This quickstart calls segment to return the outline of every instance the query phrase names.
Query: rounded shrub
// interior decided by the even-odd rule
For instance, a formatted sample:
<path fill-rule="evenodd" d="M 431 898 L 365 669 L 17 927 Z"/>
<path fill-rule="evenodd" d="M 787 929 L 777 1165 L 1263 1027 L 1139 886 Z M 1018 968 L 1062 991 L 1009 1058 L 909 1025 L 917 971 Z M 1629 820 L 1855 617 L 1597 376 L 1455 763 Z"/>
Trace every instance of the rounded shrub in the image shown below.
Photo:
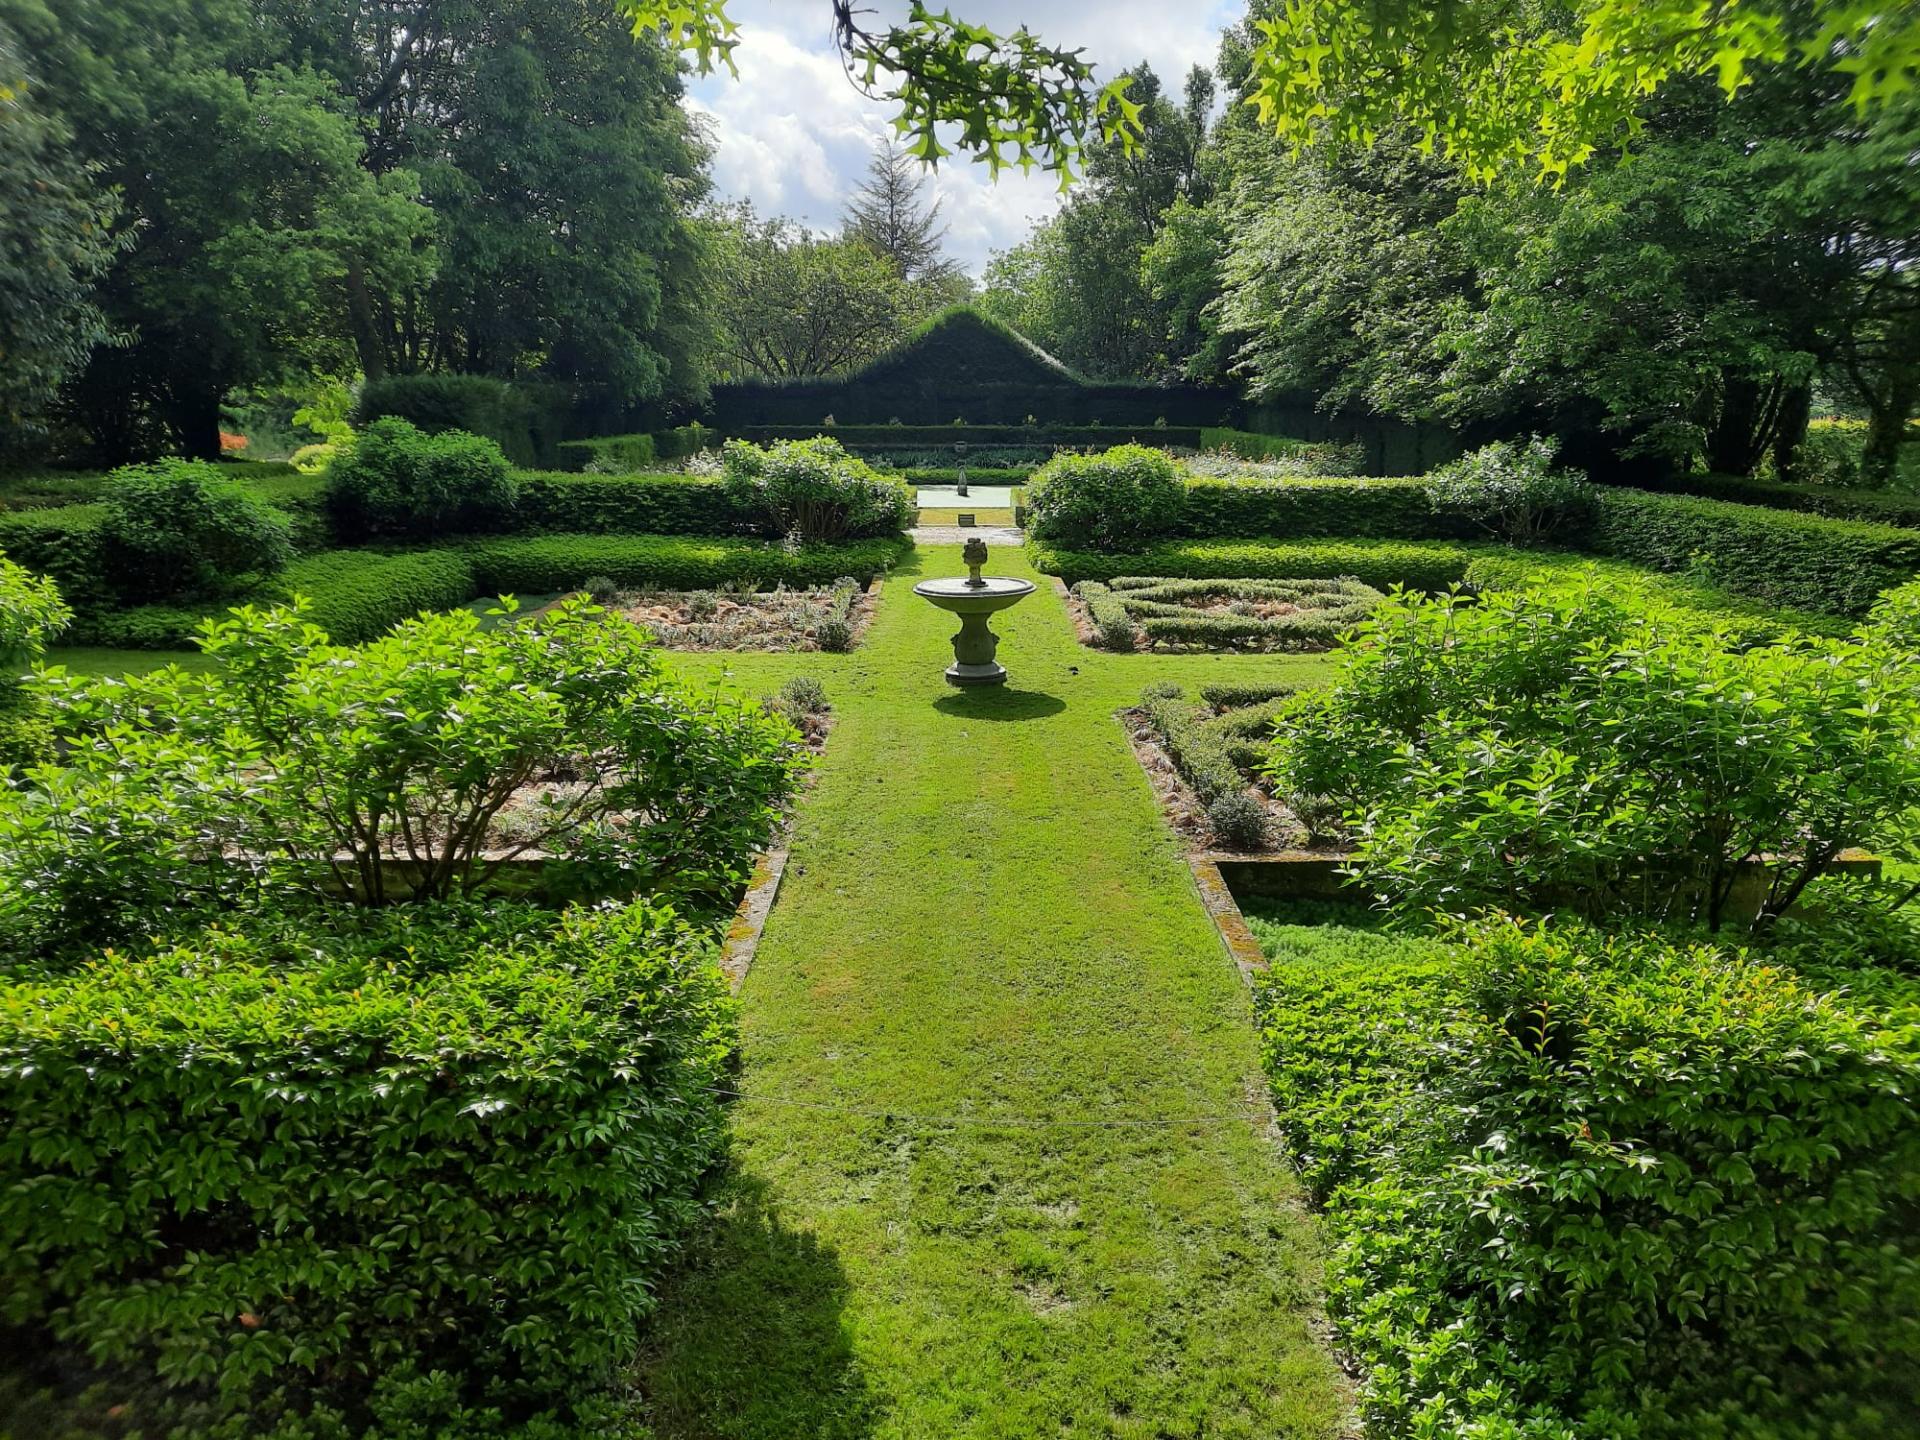
<path fill-rule="evenodd" d="M 69 623 L 72 615 L 52 581 L 0 557 L 0 772 L 46 758 L 51 752 L 54 738 L 42 704 L 18 685 L 18 676 L 42 661 L 48 641 Z"/>
<path fill-rule="evenodd" d="M 1224 848 L 1237 851 L 1252 851 L 1266 848 L 1271 841 L 1271 829 L 1265 808 L 1250 791 L 1240 787 L 1217 796 L 1207 808 L 1207 822 L 1216 842 Z"/>
<path fill-rule="evenodd" d="M 1063 453 L 1056 456 L 1034 474 L 1026 495 L 1031 531 L 1037 538 L 1062 546 L 1108 552 L 1140 549 L 1174 534 L 1185 502 L 1185 484 L 1180 468 L 1164 451 L 1139 445 L 1121 445 L 1097 455 Z"/>
<path fill-rule="evenodd" d="M 1493 442 L 1434 471 L 1424 482 L 1429 502 L 1436 513 L 1461 517 L 1516 545 L 1537 545 L 1560 526 L 1579 522 L 1591 508 L 1592 492 L 1588 484 L 1572 471 L 1552 465 L 1557 449 L 1554 441 L 1536 436 L 1524 443 Z"/>
<path fill-rule="evenodd" d="M 208 462 L 171 459 L 145 465 L 123 467 L 112 474 L 105 492 L 101 532 L 102 557 L 113 585 L 129 598 L 145 600 L 220 596 L 243 588 L 246 581 L 281 570 L 292 560 L 291 518 L 225 477 L 218 466 Z"/>
<path fill-rule="evenodd" d="M 430 435 L 404 419 L 389 417 L 374 421 L 359 437 L 350 453 L 334 460 L 327 470 L 328 501 L 342 527 L 350 533 L 423 538 L 492 528 L 514 506 L 520 485 L 500 446 L 481 436 L 453 430 Z"/>
<path fill-rule="evenodd" d="M 847 453 L 837 441 L 823 436 L 805 440 L 781 441 L 764 448 L 744 441 L 731 441 L 724 447 L 723 466 L 730 490 L 760 510 L 775 533 L 805 543 L 880 536 L 895 533 L 911 525 L 917 511 L 911 488 L 900 478 L 884 475 Z"/>

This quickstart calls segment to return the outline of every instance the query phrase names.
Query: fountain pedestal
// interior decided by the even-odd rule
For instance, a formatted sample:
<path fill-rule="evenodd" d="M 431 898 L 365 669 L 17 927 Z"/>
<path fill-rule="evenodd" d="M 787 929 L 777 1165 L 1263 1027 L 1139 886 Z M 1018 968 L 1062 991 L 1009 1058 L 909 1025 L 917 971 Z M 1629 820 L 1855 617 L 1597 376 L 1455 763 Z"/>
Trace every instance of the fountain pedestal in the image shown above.
<path fill-rule="evenodd" d="M 979 570 L 987 557 L 987 545 L 977 537 L 968 541 L 963 553 L 971 575 L 924 581 L 914 587 L 914 593 L 960 618 L 961 628 L 951 639 L 955 662 L 944 671 L 949 683 L 964 687 L 1005 684 L 1008 672 L 995 660 L 998 638 L 987 623 L 990 615 L 1013 605 L 1036 589 L 1030 581 L 1006 577 L 982 577 Z"/>

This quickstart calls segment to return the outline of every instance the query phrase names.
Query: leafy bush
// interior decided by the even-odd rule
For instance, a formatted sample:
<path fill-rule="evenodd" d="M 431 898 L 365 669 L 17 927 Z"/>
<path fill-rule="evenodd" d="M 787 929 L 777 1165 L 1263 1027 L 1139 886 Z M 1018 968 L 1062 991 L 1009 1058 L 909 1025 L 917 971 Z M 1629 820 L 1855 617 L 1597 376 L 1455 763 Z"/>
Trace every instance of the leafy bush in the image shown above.
<path fill-rule="evenodd" d="M 27 1350 L 62 1364 L 67 1379 L 104 1366 L 130 1407 L 120 1422 L 150 1434 L 308 1436 L 449 1434 L 523 1437 L 614 1432 L 606 1387 L 617 1384 L 656 1277 L 700 1212 L 698 1185 L 725 1143 L 719 1098 L 734 1016 L 708 939 L 665 910 L 639 904 L 559 918 L 524 910 L 391 912 L 325 930 L 287 921 L 222 928 L 141 954 L 109 954 L 77 973 L 0 990 L 0 1086 L 11 1122 L 0 1131 L 0 1313 Z"/>
<path fill-rule="evenodd" d="M 572 400 L 565 387 L 511 382 L 488 376 L 452 374 L 416 374 L 391 376 L 364 383 L 354 410 L 354 423 L 363 428 L 385 417 L 404 419 L 428 434 L 456 430 L 493 440 L 513 464 L 529 468 L 552 467 L 562 463 L 559 442 L 572 412 Z"/>
<path fill-rule="evenodd" d="M 1383 591 L 1397 585 L 1437 592 L 1462 581 L 1476 552 L 1458 543 L 1353 540 L 1288 543 L 1276 541 L 1178 541 L 1123 555 L 1064 548 L 1029 541 L 1029 555 L 1037 570 L 1061 576 L 1070 585 L 1090 580 L 1104 582 L 1120 577 L 1291 579 L 1349 577 Z"/>
<path fill-rule="evenodd" d="M 116 470 L 106 491 L 101 526 L 102 559 L 118 590 L 137 599 L 162 599 L 220 595 L 242 589 L 248 579 L 269 575 L 283 568 L 292 558 L 289 518 L 223 475 L 218 465 L 198 461 L 168 460 Z"/>
<path fill-rule="evenodd" d="M 1920 1262 L 1909 1221 L 1920 1142 L 1913 1109 L 1920 1085 L 1913 1035 L 1738 952 L 1495 921 L 1467 932 L 1449 960 L 1331 964 L 1325 955 L 1277 960 L 1258 992 L 1264 1049 L 1282 1123 L 1328 1211 L 1336 1248 L 1329 1296 L 1340 1336 L 1361 1365 L 1363 1415 L 1382 1434 L 1521 1436 L 1895 1435 L 1901 1422 L 1870 1398 L 1877 1380 L 1920 1358 Z"/>
<path fill-rule="evenodd" d="M 807 714 L 823 714 L 831 709 L 824 686 L 816 676 L 792 676 L 782 685 L 777 698 L 785 706 L 798 713 Z"/>
<path fill-rule="evenodd" d="M 1438 514 L 1460 516 L 1499 538 L 1520 546 L 1541 545 L 1553 531 L 1582 524 L 1590 504 L 1591 487 L 1572 471 L 1553 467 L 1557 446 L 1553 441 L 1536 436 L 1523 445 L 1505 441 L 1489 444 L 1437 469 L 1424 479 L 1424 489 L 1432 509 Z"/>
<path fill-rule="evenodd" d="M 478 593 L 541 595 L 574 588 L 594 573 L 612 577 L 622 588 L 676 590 L 716 589 L 724 585 L 818 587 L 850 575 L 864 581 L 887 571 L 902 555 L 904 542 L 894 538 L 793 547 L 743 539 L 640 535 L 554 535 L 473 542 L 460 551 L 472 564 Z"/>
<path fill-rule="evenodd" d="M 1136 548 L 1174 534 L 1186 496 L 1179 466 L 1162 451 L 1139 445 L 1123 445 L 1096 455 L 1060 454 L 1034 473 L 1026 496 L 1033 536 L 1057 544 L 1105 552 Z"/>
<path fill-rule="evenodd" d="M 851 623 L 843 617 L 829 616 L 818 623 L 815 633 L 816 644 L 821 651 L 829 653 L 845 653 L 853 647 L 853 631 Z"/>
<path fill-rule="evenodd" d="M 1104 642 L 1111 612 L 1117 608 L 1152 646 L 1222 650 L 1299 651 L 1329 649 L 1341 635 L 1365 618 L 1382 596 L 1379 591 L 1353 580 L 1170 580 L 1158 577 L 1115 577 L 1110 590 L 1097 584 L 1080 586 Z M 1127 644 L 1107 647 L 1133 649 L 1131 632 Z"/>
<path fill-rule="evenodd" d="M 1207 807 L 1207 823 L 1216 843 L 1224 849 L 1236 851 L 1254 851 L 1267 848 L 1271 842 L 1271 827 L 1266 809 L 1250 790 L 1243 788 L 1219 794 Z"/>
<path fill-rule="evenodd" d="M 336 647 L 292 610 L 240 610 L 205 630 L 206 673 L 169 668 L 110 681 L 47 680 L 67 763 L 33 768 L 0 796 L 0 920 L 58 943 L 113 941 L 176 908 L 230 900 L 250 890 L 310 889 L 369 905 L 476 893 L 496 883 L 503 862 L 529 852 L 568 861 L 602 892 L 637 888 L 713 901 L 728 894 L 792 787 L 790 728 L 760 712 L 668 678 L 641 632 L 574 598 L 533 622 L 488 629 L 468 610 L 416 618 L 362 648 Z"/>
<path fill-rule="evenodd" d="M 78 606 L 107 601 L 111 596 L 102 555 L 102 526 L 106 507 L 97 503 L 82 503 L 53 508 L 0 513 L 0 553 L 29 570 L 53 579 L 68 602 Z"/>
<path fill-rule="evenodd" d="M 910 487 L 896 477 L 885 476 L 847 454 L 836 440 L 822 437 L 809 440 L 777 442 L 767 449 L 742 441 L 728 441 L 723 452 L 728 487 L 739 499 L 771 517 L 777 532 L 802 544 L 895 534 L 911 525 L 917 511 Z"/>
<path fill-rule="evenodd" d="M 604 575 L 592 575 L 581 582 L 579 589 L 596 604 L 604 606 L 612 602 L 618 595 L 620 587 L 612 578 Z"/>
<path fill-rule="evenodd" d="M 455 429 L 432 435 L 399 418 L 383 418 L 369 424 L 349 455 L 335 461 L 327 470 L 329 502 L 345 530 L 360 535 L 429 537 L 490 528 L 512 509 L 520 493 L 516 476 L 497 444 L 480 436 Z"/>
<path fill-rule="evenodd" d="M 1886 629 L 1853 642 L 1787 640 L 1741 650 L 1714 632 L 1679 626 L 1591 594 L 1491 592 L 1478 598 L 1393 596 L 1342 651 L 1337 682 L 1289 703 L 1268 766 L 1281 795 L 1300 813 L 1329 802 L 1347 813 L 1365 881 L 1406 910 L 1564 907 L 1595 919 L 1622 910 L 1718 926 L 1743 904 L 1740 887 L 1758 877 L 1761 922 L 1784 912 L 1845 848 L 1897 837 L 1920 792 L 1920 715 L 1915 712 L 1918 657 Z"/>
<path fill-rule="evenodd" d="M 64 604 L 54 583 L 0 557 L 0 772 L 46 758 L 52 748 L 52 732 L 37 698 L 23 691 L 18 678 L 41 662 L 47 645 L 71 620 L 71 612 Z"/>
<path fill-rule="evenodd" d="M 1920 568 L 1920 533 L 1893 526 L 1835 519 L 1692 497 L 1604 487 L 1595 491 L 1592 518 L 1579 537 L 1581 547 L 1669 572 L 1704 571 L 1716 584 L 1784 606 L 1848 616 L 1863 614 L 1881 591 L 1909 580 Z"/>

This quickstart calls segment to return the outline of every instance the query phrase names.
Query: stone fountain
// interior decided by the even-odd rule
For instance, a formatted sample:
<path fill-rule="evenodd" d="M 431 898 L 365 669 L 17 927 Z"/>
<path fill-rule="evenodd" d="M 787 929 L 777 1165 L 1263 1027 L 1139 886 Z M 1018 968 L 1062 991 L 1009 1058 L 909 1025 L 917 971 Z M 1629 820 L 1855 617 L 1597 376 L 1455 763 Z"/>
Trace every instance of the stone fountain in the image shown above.
<path fill-rule="evenodd" d="M 988 617 L 1015 604 L 1036 589 L 1030 581 L 1007 577 L 982 577 L 981 570 L 989 555 L 986 540 L 976 536 L 966 541 L 962 556 L 969 569 L 968 578 L 950 577 L 920 582 L 913 591 L 939 608 L 959 615 L 962 628 L 951 638 L 955 661 L 944 673 L 949 682 L 959 687 L 1005 684 L 1008 672 L 995 660 L 998 638 L 989 627 Z"/>

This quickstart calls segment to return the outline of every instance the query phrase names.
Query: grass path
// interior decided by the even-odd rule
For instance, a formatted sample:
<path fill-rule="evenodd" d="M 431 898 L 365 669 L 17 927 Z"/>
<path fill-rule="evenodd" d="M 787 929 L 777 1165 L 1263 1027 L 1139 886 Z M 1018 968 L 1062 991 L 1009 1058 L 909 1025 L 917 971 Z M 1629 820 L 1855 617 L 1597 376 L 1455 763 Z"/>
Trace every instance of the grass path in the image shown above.
<path fill-rule="evenodd" d="M 1061 603 L 1047 587 L 995 621 L 1013 683 L 1001 692 L 953 692 L 940 677 L 955 621 L 909 594 L 919 575 L 961 573 L 957 548 L 924 549 L 892 580 L 864 645 L 851 656 L 678 656 L 676 665 L 760 692 L 801 671 L 823 678 L 839 717 L 816 785 L 801 805 L 785 886 L 744 989 L 744 1065 L 734 1117 L 738 1166 L 720 1222 L 665 1294 L 637 1374 L 659 1437 L 1336 1437 L 1346 1417 L 1340 1376 L 1316 1333 L 1318 1243 L 1291 1177 L 1258 1122 L 1260 1084 L 1248 1002 L 1113 715 L 1153 679 L 1245 678 L 1311 670 L 1311 659 L 1103 656 L 1077 645 Z M 1020 550 L 995 550 L 992 571 L 1029 574 Z"/>

